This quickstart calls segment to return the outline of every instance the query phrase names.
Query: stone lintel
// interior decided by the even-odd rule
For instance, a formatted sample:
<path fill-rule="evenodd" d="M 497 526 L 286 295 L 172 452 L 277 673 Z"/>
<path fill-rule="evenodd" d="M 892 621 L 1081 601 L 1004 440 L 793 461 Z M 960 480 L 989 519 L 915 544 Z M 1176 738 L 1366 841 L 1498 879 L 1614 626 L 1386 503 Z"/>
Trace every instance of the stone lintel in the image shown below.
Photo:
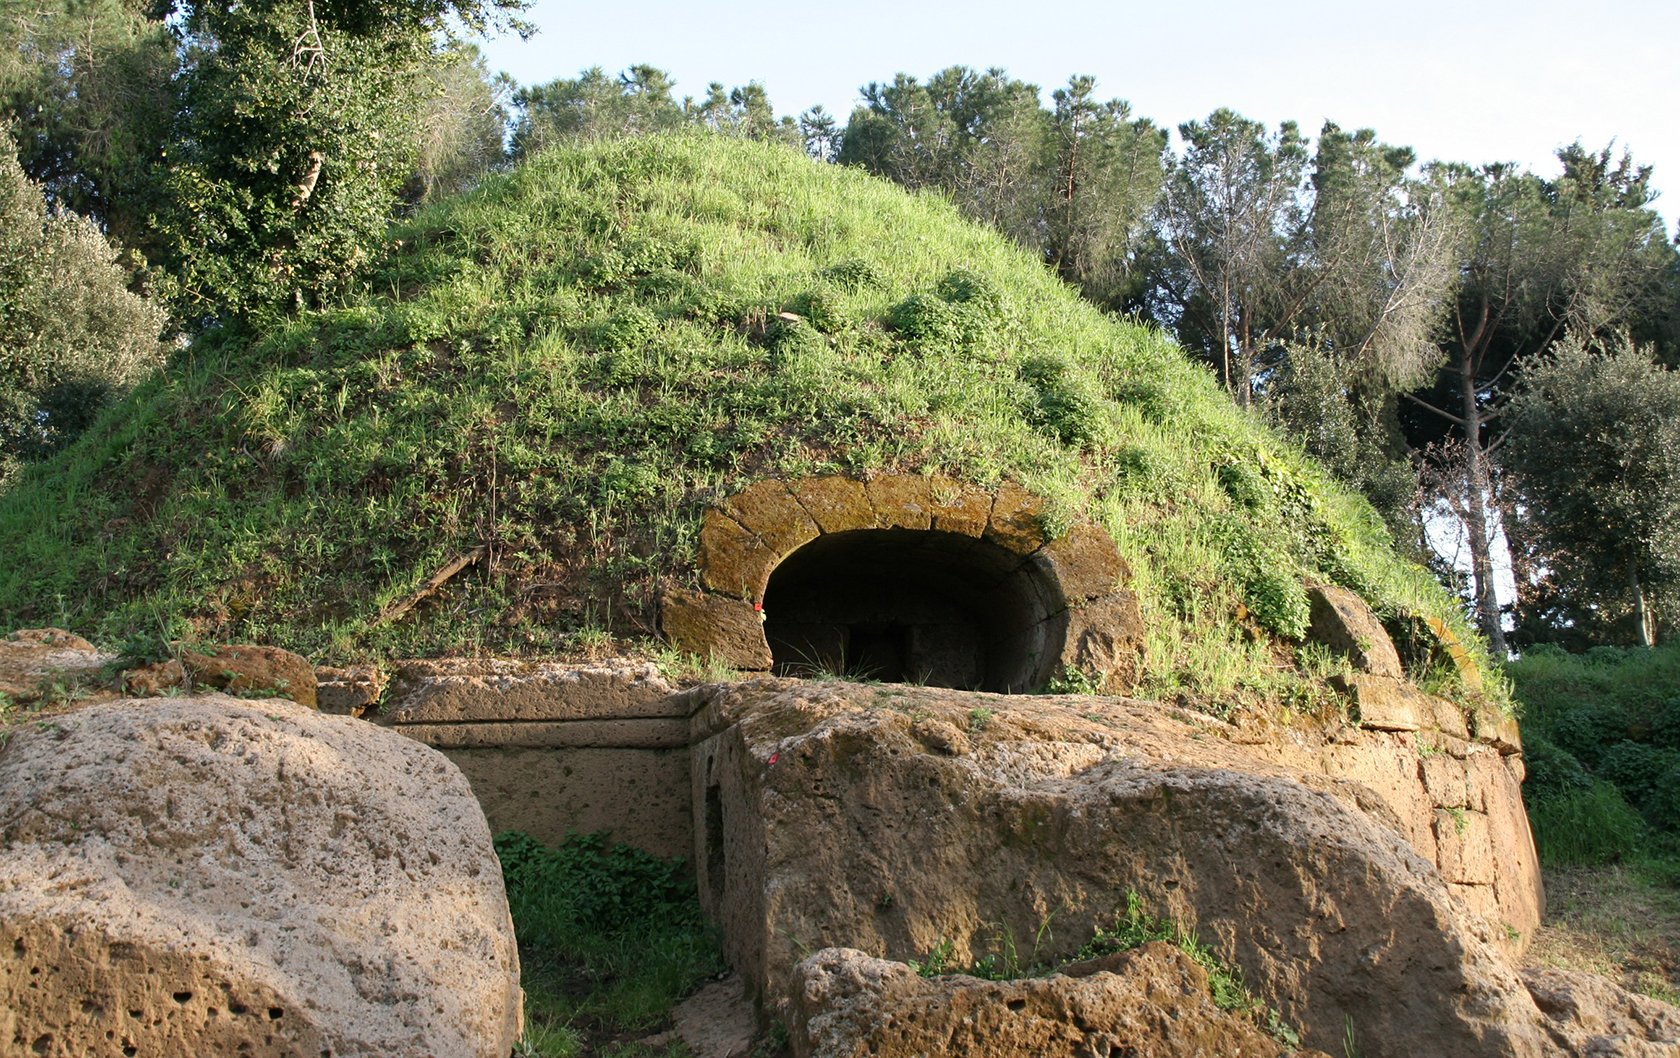
<path fill-rule="evenodd" d="M 820 531 L 817 524 L 781 480 L 767 479 L 758 482 L 724 501 L 724 510 L 741 526 L 758 537 L 765 547 L 780 557 L 811 541 Z"/>
<path fill-rule="evenodd" d="M 877 527 L 874 508 L 862 482 L 838 475 L 796 479 L 788 483 L 788 488 L 823 534 Z"/>

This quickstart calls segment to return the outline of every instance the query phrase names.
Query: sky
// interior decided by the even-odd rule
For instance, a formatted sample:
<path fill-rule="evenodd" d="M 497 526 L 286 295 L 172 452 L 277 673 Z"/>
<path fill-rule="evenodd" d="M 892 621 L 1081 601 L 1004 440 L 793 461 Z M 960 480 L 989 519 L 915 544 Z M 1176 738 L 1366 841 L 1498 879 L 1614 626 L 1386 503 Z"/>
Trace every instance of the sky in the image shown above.
<path fill-rule="evenodd" d="M 614 72 L 640 62 L 672 73 L 679 95 L 703 95 L 708 82 L 763 82 L 778 113 L 794 114 L 820 103 L 844 124 L 863 84 L 904 72 L 922 79 L 946 66 L 997 67 L 1048 92 L 1078 73 L 1096 77 L 1099 97 L 1129 100 L 1134 115 L 1171 127 L 1225 106 L 1272 125 L 1289 118 L 1314 134 L 1327 118 L 1346 128 L 1372 127 L 1385 142 L 1408 145 L 1423 159 L 1517 163 L 1548 177 L 1557 174 L 1553 151 L 1578 139 L 1594 151 L 1614 142 L 1654 169 L 1654 187 L 1670 191 L 1655 203 L 1671 230 L 1680 214 L 1680 0 L 1602 0 L 1597 5 L 1553 0 L 1418 0 L 1396 5 L 1344 0 L 1178 0 L 1034 3 L 971 0 L 965 3 L 861 0 L 840 4 L 738 0 L 720 5 L 648 0 L 630 4 L 537 0 L 529 15 L 541 31 L 524 43 L 510 35 L 483 44 L 490 66 L 528 85 L 571 76 L 592 65 Z"/>

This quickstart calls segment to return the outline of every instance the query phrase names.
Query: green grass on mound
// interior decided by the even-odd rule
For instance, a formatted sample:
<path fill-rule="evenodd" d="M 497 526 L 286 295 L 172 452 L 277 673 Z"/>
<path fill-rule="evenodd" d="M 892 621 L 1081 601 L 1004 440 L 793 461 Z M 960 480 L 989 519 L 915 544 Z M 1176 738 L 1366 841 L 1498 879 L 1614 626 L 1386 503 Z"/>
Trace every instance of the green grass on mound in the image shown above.
<path fill-rule="evenodd" d="M 778 148 L 694 134 L 589 145 L 549 153 L 394 230 L 386 260 L 362 297 L 255 335 L 216 333 L 196 342 L 57 461 L 35 468 L 0 501 L 0 624 L 57 623 L 111 642 L 132 636 L 271 641 L 325 660 L 469 651 L 564 652 L 650 636 L 658 582 L 692 580 L 699 516 L 707 503 L 767 474 L 936 470 L 987 486 L 1012 477 L 1051 500 L 1051 525 L 1087 515 L 1107 526 L 1134 569 L 1150 635 L 1143 692 L 1217 702 L 1312 699 L 1314 681 L 1300 679 L 1293 641 L 1305 628 L 1305 579 L 1346 583 L 1390 614 L 1403 608 L 1457 619 L 1454 606 L 1422 570 L 1398 561 L 1374 512 L 1233 404 L 1161 334 L 1103 315 L 1011 242 L 960 218 L 950 204 Z M 490 555 L 398 622 L 378 618 L 455 556 L 483 544 Z"/>

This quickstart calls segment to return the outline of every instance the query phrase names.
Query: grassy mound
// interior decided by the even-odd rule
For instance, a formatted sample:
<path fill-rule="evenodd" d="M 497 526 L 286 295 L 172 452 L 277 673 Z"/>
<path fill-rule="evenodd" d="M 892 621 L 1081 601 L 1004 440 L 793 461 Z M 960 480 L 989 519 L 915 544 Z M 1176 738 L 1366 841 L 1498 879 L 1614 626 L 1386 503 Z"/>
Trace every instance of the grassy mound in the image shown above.
<path fill-rule="evenodd" d="M 1163 336 L 1101 314 L 1011 243 L 962 219 L 947 203 L 777 148 L 694 134 L 578 147 L 548 154 L 397 229 L 370 289 L 338 310 L 311 313 L 263 335 L 206 335 L 56 461 L 36 468 L 0 500 L 0 626 L 53 622 L 114 643 L 130 636 L 269 641 L 326 659 L 480 651 L 560 653 L 651 636 L 658 582 L 692 580 L 699 515 L 708 502 L 768 474 L 934 470 L 987 486 L 1012 477 L 1052 501 L 1051 523 L 1088 515 L 1108 528 L 1134 569 L 1150 635 L 1143 692 L 1221 702 L 1308 697 L 1326 662 L 1293 646 L 1306 621 L 1304 580 L 1348 584 L 1389 614 L 1408 609 L 1462 621 L 1424 571 L 1399 562 L 1372 510 L 1246 414 Z M 483 545 L 487 556 L 398 621 L 380 617 L 455 557 Z"/>

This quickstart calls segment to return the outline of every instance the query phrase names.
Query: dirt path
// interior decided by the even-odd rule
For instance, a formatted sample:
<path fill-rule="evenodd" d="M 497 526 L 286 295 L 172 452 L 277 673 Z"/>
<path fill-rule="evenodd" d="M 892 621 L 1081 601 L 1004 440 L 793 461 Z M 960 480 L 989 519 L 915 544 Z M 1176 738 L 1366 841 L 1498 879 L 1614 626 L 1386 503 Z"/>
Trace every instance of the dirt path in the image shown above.
<path fill-rule="evenodd" d="M 1680 888 L 1653 881 L 1646 872 L 1630 867 L 1615 865 L 1604 867 L 1547 868 L 1543 871 L 1548 903 L 1546 918 L 1528 954 L 1533 963 L 1597 972 L 1632 990 L 1680 1005 Z"/>

